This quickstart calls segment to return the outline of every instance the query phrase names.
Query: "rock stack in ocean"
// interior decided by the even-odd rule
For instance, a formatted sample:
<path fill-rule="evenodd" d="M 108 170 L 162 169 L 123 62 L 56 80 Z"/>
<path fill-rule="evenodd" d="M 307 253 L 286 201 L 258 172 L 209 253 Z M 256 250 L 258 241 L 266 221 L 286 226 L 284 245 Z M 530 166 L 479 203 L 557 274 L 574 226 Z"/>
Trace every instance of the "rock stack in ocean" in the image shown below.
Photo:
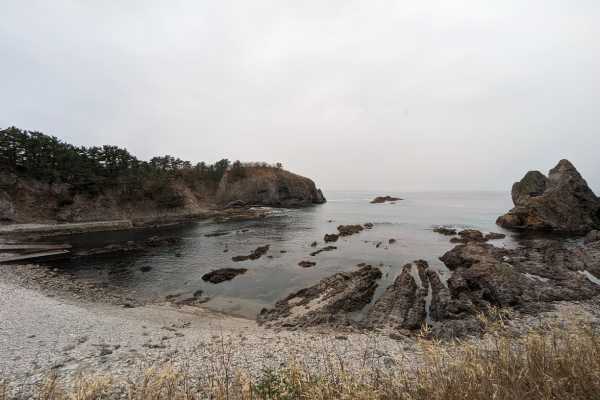
<path fill-rule="evenodd" d="M 512 190 L 512 197 L 515 207 L 498 219 L 496 223 L 505 228 L 532 230 L 541 230 L 581 234 L 600 227 L 600 199 L 596 196 L 576 169 L 568 160 L 561 160 L 556 167 L 550 170 L 548 178 L 538 171 L 529 171 L 521 181 L 514 183 Z"/>
<path fill-rule="evenodd" d="M 326 199 L 311 179 L 277 168 L 247 167 L 243 176 L 237 176 L 229 172 L 225 174 L 220 183 L 216 195 L 217 202 L 222 205 L 234 204 L 257 205 L 280 207 L 297 207 L 325 203 Z"/>

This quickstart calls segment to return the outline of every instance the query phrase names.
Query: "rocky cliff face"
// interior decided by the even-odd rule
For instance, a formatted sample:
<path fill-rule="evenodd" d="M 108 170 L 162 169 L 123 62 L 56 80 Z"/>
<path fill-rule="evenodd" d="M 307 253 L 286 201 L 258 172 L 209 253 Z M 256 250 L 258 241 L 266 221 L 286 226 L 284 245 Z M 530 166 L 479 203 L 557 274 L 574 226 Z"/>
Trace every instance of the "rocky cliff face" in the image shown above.
<path fill-rule="evenodd" d="M 216 196 L 218 204 L 225 206 L 233 202 L 254 205 L 262 205 L 278 207 L 297 207 L 323 203 L 326 201 L 320 189 L 316 188 L 315 183 L 309 179 L 281 169 L 265 167 L 247 167 L 241 176 L 234 174 L 230 171 L 226 173 L 219 185 Z"/>
<path fill-rule="evenodd" d="M 538 171 L 529 171 L 522 180 L 514 184 L 512 188 L 512 197 L 515 207 L 504 215 L 498 218 L 497 223 L 506 228 L 534 230 L 546 230 L 569 233 L 585 233 L 600 226 L 600 200 L 588 186 L 586 182 L 573 165 L 567 160 L 562 160 L 549 173 L 548 178 Z"/>
<path fill-rule="evenodd" d="M 240 200 L 245 204 L 289 207 L 304 206 L 326 201 L 321 192 L 317 190 L 312 180 L 275 168 L 245 168 L 244 176 L 233 179 L 227 172 L 219 185 L 197 182 L 192 185 L 183 180 L 176 179 L 162 186 L 156 186 L 156 182 L 147 182 L 142 189 L 130 193 L 126 185 L 106 189 L 94 194 L 74 193 L 69 184 L 51 184 L 0 172 L 0 224 L 27 223 L 85 222 L 107 220 L 130 219 L 141 223 L 164 220 L 168 221 L 209 214 L 213 210 L 224 207 L 231 201 Z"/>

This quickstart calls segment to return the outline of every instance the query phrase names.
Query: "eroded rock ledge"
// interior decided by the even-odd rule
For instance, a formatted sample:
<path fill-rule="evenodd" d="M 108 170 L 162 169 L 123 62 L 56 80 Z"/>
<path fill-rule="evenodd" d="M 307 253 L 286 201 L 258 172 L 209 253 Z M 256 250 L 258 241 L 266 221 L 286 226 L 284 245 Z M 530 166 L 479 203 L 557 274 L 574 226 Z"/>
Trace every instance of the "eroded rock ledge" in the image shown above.
<path fill-rule="evenodd" d="M 446 281 L 422 259 L 404 266 L 395 280 L 378 299 L 372 299 L 382 273 L 378 269 L 367 265 L 355 272 L 339 273 L 324 279 L 318 284 L 294 293 L 277 303 L 273 309 L 261 311 L 258 319 L 260 323 L 287 328 L 325 325 L 350 327 L 360 329 L 379 329 L 403 333 L 419 329 L 426 323 L 436 337 L 453 337 L 480 333 L 482 327 L 478 315 L 489 314 L 496 308 L 507 308 L 523 313 L 536 313 L 548 309 L 554 301 L 569 300 L 586 300 L 600 295 L 600 243 L 594 235 L 592 241 L 577 245 L 572 243 L 543 239 L 529 240 L 519 249 L 503 249 L 478 240 L 468 241 L 455 247 L 440 258 L 452 273 Z"/>

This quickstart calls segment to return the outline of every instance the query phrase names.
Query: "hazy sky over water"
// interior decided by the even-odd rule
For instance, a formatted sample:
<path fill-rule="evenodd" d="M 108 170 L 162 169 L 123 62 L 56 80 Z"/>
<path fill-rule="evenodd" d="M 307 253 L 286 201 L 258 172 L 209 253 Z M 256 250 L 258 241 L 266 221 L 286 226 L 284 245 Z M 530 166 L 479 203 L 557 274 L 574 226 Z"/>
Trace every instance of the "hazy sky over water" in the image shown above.
<path fill-rule="evenodd" d="M 11 125 L 52 134 L 78 145 L 117 144 L 143 159 L 159 154 L 170 154 L 194 161 L 214 161 L 220 158 L 282 162 L 289 170 L 311 177 L 323 188 L 392 190 L 509 189 L 512 183 L 530 169 L 548 170 L 561 158 L 570 158 L 596 192 L 600 192 L 600 0 L 410 1 L 172 1 L 2 0 L 0 7 L 0 127 Z"/>

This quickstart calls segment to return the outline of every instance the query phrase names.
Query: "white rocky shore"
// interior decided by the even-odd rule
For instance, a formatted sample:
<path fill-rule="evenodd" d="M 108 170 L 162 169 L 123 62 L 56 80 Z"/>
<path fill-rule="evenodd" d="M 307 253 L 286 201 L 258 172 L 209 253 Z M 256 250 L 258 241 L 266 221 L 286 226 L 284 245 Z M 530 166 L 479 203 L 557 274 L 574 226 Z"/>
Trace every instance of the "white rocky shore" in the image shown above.
<path fill-rule="evenodd" d="M 332 355 L 339 356 L 347 365 L 356 368 L 390 367 L 400 363 L 414 365 L 420 350 L 413 338 L 391 338 L 383 334 L 369 333 L 344 333 L 327 330 L 299 331 L 279 331 L 260 328 L 255 321 L 217 314 L 198 307 L 178 307 L 168 304 L 155 304 L 129 308 L 122 305 L 91 302 L 85 292 L 77 291 L 73 294 L 36 286 L 26 276 L 35 266 L 3 265 L 0 280 L 0 375 L 9 383 L 14 395 L 26 398 L 34 386 L 47 378 L 50 373 L 56 373 L 66 385 L 80 374 L 108 375 L 125 380 L 142 373 L 147 366 L 168 363 L 204 375 L 227 368 L 233 372 L 239 369 L 258 375 L 267 368 L 277 367 L 291 360 L 313 365 L 316 371 L 326 366 Z"/>
<path fill-rule="evenodd" d="M 349 333 L 324 328 L 292 331 L 267 329 L 258 326 L 255 321 L 217 314 L 198 307 L 155 304 L 132 307 L 122 305 L 118 296 L 108 300 L 111 304 L 97 301 L 94 291 L 64 286 L 59 274 L 44 280 L 46 286 L 40 287 L 35 265 L 19 266 L 3 265 L 0 277 L 0 373 L 15 398 L 28 398 L 35 386 L 54 373 L 67 387 L 81 375 L 106 375 L 124 382 L 143 375 L 146 368 L 167 363 L 197 376 L 206 376 L 241 371 L 257 376 L 269 368 L 275 368 L 292 361 L 308 365 L 315 373 L 325 371 L 333 360 L 343 363 L 349 369 L 415 368 L 424 354 L 417 338 L 398 335 L 389 336 L 381 332 Z M 600 319 L 598 299 L 588 302 L 556 302 L 554 310 L 535 316 L 523 316 L 507 322 L 511 328 L 519 332 L 551 322 L 581 320 L 598 326 Z"/>

